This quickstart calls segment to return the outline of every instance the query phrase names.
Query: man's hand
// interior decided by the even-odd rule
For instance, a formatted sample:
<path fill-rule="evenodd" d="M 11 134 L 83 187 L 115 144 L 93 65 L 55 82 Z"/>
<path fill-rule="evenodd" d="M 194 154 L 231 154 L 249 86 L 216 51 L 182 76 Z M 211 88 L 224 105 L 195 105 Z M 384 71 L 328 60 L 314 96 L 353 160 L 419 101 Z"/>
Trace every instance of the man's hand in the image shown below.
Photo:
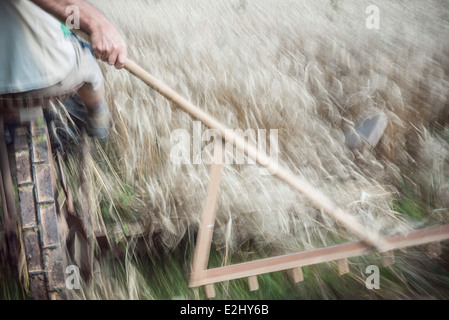
<path fill-rule="evenodd" d="M 65 11 L 69 6 L 74 5 L 79 8 L 80 28 L 90 35 L 92 47 L 94 51 L 95 57 L 115 66 L 118 69 L 123 68 L 127 59 L 127 47 L 125 41 L 119 32 L 105 16 L 98 10 L 86 1 L 82 0 L 61 0 L 57 1 L 51 0 L 31 0 L 37 5 L 57 18 L 62 21 L 66 21 L 69 14 Z"/>
<path fill-rule="evenodd" d="M 92 47 L 96 58 L 106 62 L 110 65 L 114 65 L 118 69 L 123 68 L 126 62 L 127 58 L 127 49 L 126 44 L 124 40 L 120 34 L 113 25 L 108 22 L 100 27 L 92 29 L 90 33 Z"/>

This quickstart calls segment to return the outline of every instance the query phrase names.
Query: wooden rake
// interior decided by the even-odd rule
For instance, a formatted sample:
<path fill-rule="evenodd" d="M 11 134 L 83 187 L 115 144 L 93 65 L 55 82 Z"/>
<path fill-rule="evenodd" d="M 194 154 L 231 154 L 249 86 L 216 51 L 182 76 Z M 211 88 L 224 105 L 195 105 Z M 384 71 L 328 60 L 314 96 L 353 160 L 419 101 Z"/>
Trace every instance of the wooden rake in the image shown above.
<path fill-rule="evenodd" d="M 378 251 L 384 254 L 385 265 L 390 264 L 395 261 L 391 250 L 408 246 L 413 246 L 428 243 L 434 243 L 433 248 L 439 248 L 439 241 L 449 238 L 449 225 L 415 231 L 407 234 L 382 237 L 363 226 L 358 219 L 348 213 L 328 197 L 285 167 L 259 150 L 256 146 L 225 126 L 216 119 L 183 97 L 132 61 L 128 60 L 124 68 L 195 118 L 203 122 L 206 126 L 219 132 L 223 140 L 230 143 L 249 158 L 268 170 L 271 174 L 287 184 L 305 196 L 315 208 L 323 210 L 338 223 L 361 240 L 360 242 L 338 245 L 319 249 L 243 263 L 208 270 L 207 268 L 215 219 L 215 215 L 224 158 L 224 141 L 218 141 L 214 149 L 214 160 L 210 169 L 210 179 L 197 238 L 189 283 L 190 287 L 204 286 L 207 297 L 215 296 L 213 283 L 247 277 L 250 290 L 258 290 L 257 275 L 284 270 L 291 270 L 294 281 L 299 283 L 303 278 L 301 267 L 308 265 L 332 261 L 338 261 L 339 270 L 341 274 L 349 272 L 347 258 Z"/>

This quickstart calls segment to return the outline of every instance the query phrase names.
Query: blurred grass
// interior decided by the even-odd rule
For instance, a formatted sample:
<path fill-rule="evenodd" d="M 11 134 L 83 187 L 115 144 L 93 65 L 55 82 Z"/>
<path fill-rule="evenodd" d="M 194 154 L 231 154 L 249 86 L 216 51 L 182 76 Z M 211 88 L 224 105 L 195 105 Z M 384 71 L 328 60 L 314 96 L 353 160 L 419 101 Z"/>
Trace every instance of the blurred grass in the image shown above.
<path fill-rule="evenodd" d="M 404 251 L 400 250 L 396 251 L 396 265 L 388 267 L 381 267 L 381 290 L 367 290 L 364 283 L 366 265 L 372 264 L 381 265 L 380 257 L 373 255 L 350 259 L 351 274 L 340 276 L 335 263 L 327 263 L 303 268 L 304 281 L 295 285 L 287 272 L 277 272 L 258 276 L 260 289 L 254 292 L 249 292 L 246 279 L 242 279 L 216 284 L 217 299 L 360 299 L 441 298 L 447 298 L 448 271 L 447 264 L 447 248 L 442 259 L 430 260 L 425 256 L 425 246 Z M 157 250 L 152 249 L 143 256 L 129 256 L 114 260 L 105 260 L 101 262 L 105 274 L 100 275 L 106 283 L 116 283 L 116 287 L 141 288 L 133 298 L 148 299 L 206 299 L 202 288 L 188 288 L 188 280 L 194 240 L 185 238 L 174 250 L 168 250 L 162 247 Z M 393 209 L 414 223 L 430 223 L 439 220 L 431 213 L 439 207 L 433 201 L 435 189 L 431 184 L 415 176 L 416 168 L 405 166 L 401 169 L 407 179 L 398 187 L 398 195 L 393 204 Z M 123 218 L 135 218 L 133 203 L 138 196 L 129 185 L 125 184 L 114 190 L 110 197 L 101 198 L 100 209 L 105 222 L 115 222 L 116 218 L 111 213 L 116 214 Z M 255 247 L 250 243 L 245 243 L 236 254 L 229 257 L 221 250 L 213 248 L 211 253 L 210 266 L 218 266 L 273 256 L 275 249 Z M 0 272 L 0 299 L 22 299 L 26 297 L 20 285 L 13 277 L 10 268 L 6 265 Z M 125 298 L 112 290 L 105 290 L 104 296 L 99 295 L 94 298 Z M 337 1 L 329 0 L 334 11 L 340 12 Z M 340 240 L 337 235 L 331 233 L 329 241 L 333 243 Z M 128 236 L 130 232 L 126 224 L 122 224 L 123 232 Z M 140 276 L 136 278 L 129 273 L 134 267 Z M 111 150 L 110 154 L 115 153 L 120 159 L 120 150 Z M 240 1 L 241 8 L 246 9 L 246 1 Z M 111 197 L 115 205 L 114 212 L 110 207 Z M 158 136 L 154 139 L 159 146 Z M 126 243 L 120 242 L 121 246 L 126 247 Z M 153 163 L 143 163 L 152 167 Z M 417 168 L 422 171 L 428 168 Z M 427 175 L 432 175 L 431 169 Z"/>
<path fill-rule="evenodd" d="M 393 209 L 398 212 L 412 219 L 417 220 L 422 219 L 425 212 L 423 212 L 425 209 L 418 198 L 413 191 L 408 185 L 404 184 L 403 191 L 401 195 L 393 204 Z"/>

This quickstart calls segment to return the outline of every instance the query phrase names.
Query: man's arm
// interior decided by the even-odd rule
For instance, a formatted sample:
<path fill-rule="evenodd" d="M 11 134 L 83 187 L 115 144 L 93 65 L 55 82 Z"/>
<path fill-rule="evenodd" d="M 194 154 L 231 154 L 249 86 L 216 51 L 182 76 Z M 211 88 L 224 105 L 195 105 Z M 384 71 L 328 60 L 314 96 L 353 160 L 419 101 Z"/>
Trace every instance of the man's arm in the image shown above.
<path fill-rule="evenodd" d="M 96 8 L 84 0 L 31 0 L 37 5 L 60 20 L 65 21 L 72 12 L 66 13 L 67 7 L 74 5 L 79 8 L 80 28 L 90 35 L 92 47 L 96 58 L 105 61 L 119 69 L 125 66 L 127 58 L 127 49 L 125 41 L 118 31 L 106 17 Z"/>

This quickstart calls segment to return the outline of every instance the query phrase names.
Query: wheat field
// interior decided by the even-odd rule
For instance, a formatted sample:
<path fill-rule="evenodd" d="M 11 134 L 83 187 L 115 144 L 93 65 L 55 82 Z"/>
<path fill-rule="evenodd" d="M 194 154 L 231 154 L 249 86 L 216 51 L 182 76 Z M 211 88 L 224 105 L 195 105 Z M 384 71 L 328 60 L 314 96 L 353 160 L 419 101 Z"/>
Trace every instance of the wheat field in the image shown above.
<path fill-rule="evenodd" d="M 366 228 L 385 235 L 447 222 L 449 218 L 449 90 L 449 3 L 445 1 L 376 1 L 380 20 L 379 30 L 366 27 L 368 1 L 242 0 L 153 1 L 147 0 L 117 1 L 95 0 L 94 4 L 119 28 L 128 43 L 129 58 L 232 129 L 277 130 L 277 141 L 266 141 L 269 146 L 278 145 L 278 161 L 327 195 L 361 221 Z M 196 163 L 179 164 L 172 162 L 169 156 L 177 142 L 170 138 L 176 130 L 183 129 L 193 135 L 194 119 L 124 70 L 116 70 L 101 62 L 106 82 L 107 98 L 114 122 L 109 145 L 103 148 L 99 145 L 81 162 L 79 153 L 70 154 L 65 169 L 76 199 L 82 199 L 88 211 L 93 229 L 102 227 L 109 230 L 110 241 L 119 241 L 126 232 L 123 227 L 126 221 L 136 222 L 146 235 L 149 253 L 157 238 L 159 250 L 173 251 L 188 239 L 193 240 L 200 221 L 209 175 L 209 166 L 205 161 Z M 262 175 L 256 164 L 231 164 L 224 165 L 212 249 L 222 253 L 219 264 L 226 264 L 228 256 L 242 252 L 249 241 L 256 248 L 267 248 L 278 254 L 295 252 L 358 239 L 322 212 L 313 207 L 305 197 L 270 175 Z M 391 271 L 401 281 L 378 295 L 369 293 L 367 298 L 418 298 L 447 297 L 447 278 L 434 276 L 438 286 L 426 282 L 421 270 L 432 270 L 432 263 L 411 250 L 400 253 Z M 151 298 L 158 295 L 143 286 L 145 275 L 130 258 L 125 260 L 125 280 L 118 280 L 113 268 L 100 261 L 95 261 L 93 283 L 87 284 L 76 297 L 82 299 L 109 298 L 131 299 Z M 345 144 L 345 133 L 362 120 L 380 112 L 388 116 L 387 128 L 378 146 L 353 152 Z M 336 298 L 331 289 L 317 285 L 317 297 Z M 88 195 L 83 193 L 79 176 L 80 171 L 85 173 Z M 186 298 L 199 298 L 197 290 Z M 189 264 L 187 260 L 184 266 L 186 280 Z M 358 273 L 356 281 L 364 282 Z"/>

